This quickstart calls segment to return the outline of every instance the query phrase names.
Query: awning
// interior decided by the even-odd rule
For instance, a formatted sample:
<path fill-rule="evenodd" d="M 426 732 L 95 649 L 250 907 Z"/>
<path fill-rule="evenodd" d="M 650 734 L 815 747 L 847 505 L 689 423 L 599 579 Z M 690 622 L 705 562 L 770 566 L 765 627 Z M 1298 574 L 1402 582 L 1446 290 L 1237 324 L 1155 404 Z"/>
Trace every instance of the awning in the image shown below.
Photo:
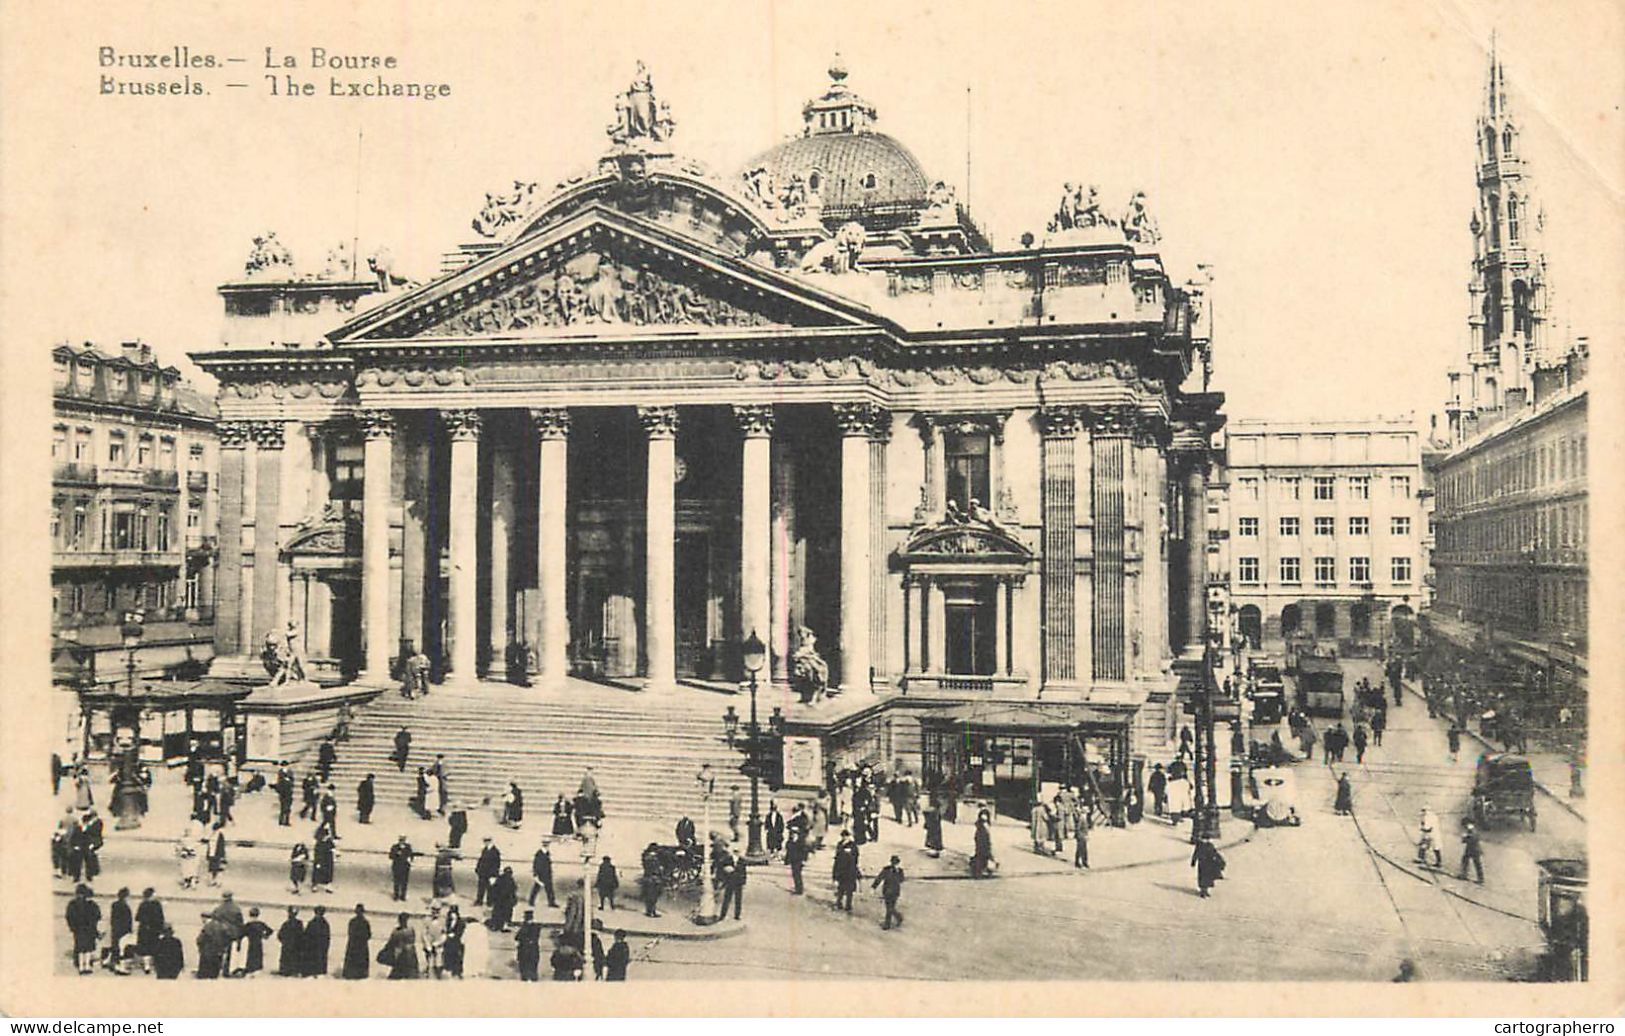
<path fill-rule="evenodd" d="M 252 685 L 215 678 L 206 678 L 192 681 L 137 681 L 134 693 L 128 693 L 122 683 L 81 693 L 81 702 L 91 706 L 116 706 L 130 701 L 152 709 L 170 709 L 201 705 L 217 707 L 227 706 L 249 694 L 253 689 Z"/>
<path fill-rule="evenodd" d="M 992 702 L 961 704 L 922 714 L 920 720 L 922 726 L 962 729 L 1001 733 L 1060 733 L 1087 727 L 1111 726 L 1126 729 L 1132 716 L 1132 710 L 1080 704 Z"/>

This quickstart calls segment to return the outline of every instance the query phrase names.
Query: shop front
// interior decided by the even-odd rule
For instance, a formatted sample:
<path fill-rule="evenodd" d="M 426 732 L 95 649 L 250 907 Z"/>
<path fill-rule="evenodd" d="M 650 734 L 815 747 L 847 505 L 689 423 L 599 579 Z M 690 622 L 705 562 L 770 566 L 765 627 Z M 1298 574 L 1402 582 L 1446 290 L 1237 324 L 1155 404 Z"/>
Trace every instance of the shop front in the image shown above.
<path fill-rule="evenodd" d="M 1099 804 L 1114 823 L 1123 823 L 1140 776 L 1128 753 L 1131 709 L 1115 709 L 1104 706 L 1012 703 L 974 703 L 946 708 L 922 716 L 922 772 L 925 785 L 951 819 L 973 820 L 977 809 L 1025 820 L 1038 800 L 1049 801 L 1062 787 L 1076 787 Z"/>
<path fill-rule="evenodd" d="M 80 695 L 82 727 L 81 759 L 112 762 L 133 742 L 139 744 L 139 760 L 151 764 L 177 763 L 191 757 L 216 760 L 233 754 L 236 745 L 233 718 L 236 701 L 249 693 L 249 686 L 208 679 L 199 681 L 156 681 L 137 683 L 131 692 L 87 692 Z"/>

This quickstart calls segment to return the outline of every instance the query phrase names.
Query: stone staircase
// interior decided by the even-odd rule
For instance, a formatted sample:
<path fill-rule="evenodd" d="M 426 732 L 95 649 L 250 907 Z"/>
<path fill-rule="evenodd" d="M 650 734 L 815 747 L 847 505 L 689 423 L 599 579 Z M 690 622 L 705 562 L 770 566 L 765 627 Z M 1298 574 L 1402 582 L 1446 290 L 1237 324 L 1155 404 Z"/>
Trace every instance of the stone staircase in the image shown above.
<path fill-rule="evenodd" d="M 657 696 L 583 683 L 555 696 L 499 684 L 463 692 L 439 690 L 413 702 L 387 691 L 356 714 L 349 739 L 339 745 L 333 780 L 345 799 L 368 771 L 374 774 L 380 803 L 404 803 L 414 794 L 416 769 L 445 754 L 451 798 L 476 808 L 485 797 L 498 804 L 510 780 L 517 781 L 525 797 L 526 820 L 543 823 L 557 794 L 574 795 L 586 767 L 592 766 L 607 815 L 675 822 L 683 814 L 699 818 L 702 807 L 696 773 L 708 762 L 716 775 L 717 794 L 711 809 L 725 814 L 728 790 L 735 781 L 746 791 L 749 781 L 736 771 L 744 756 L 729 749 L 722 735 L 722 713 L 730 703 L 744 713 L 737 698 L 688 688 Z M 413 738 L 406 772 L 400 772 L 392 760 L 395 735 L 404 725 Z M 301 767 L 314 764 L 314 750 L 299 762 Z"/>

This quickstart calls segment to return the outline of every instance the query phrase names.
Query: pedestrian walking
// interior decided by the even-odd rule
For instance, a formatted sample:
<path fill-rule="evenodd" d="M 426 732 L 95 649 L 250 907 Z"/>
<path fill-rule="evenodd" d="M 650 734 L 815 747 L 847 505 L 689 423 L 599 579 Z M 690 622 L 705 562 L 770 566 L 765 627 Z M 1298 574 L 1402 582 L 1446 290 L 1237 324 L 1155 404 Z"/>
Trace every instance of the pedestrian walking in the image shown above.
<path fill-rule="evenodd" d="M 523 797 L 522 792 L 517 782 L 510 781 L 503 802 L 503 814 L 501 823 L 506 826 L 517 829 L 522 825 L 523 815 Z"/>
<path fill-rule="evenodd" d="M 372 813 L 376 803 L 375 776 L 369 772 L 357 786 L 357 800 L 358 821 L 362 824 L 370 824 Z"/>
<path fill-rule="evenodd" d="M 663 860 L 659 845 L 651 841 L 642 853 L 640 861 L 642 872 L 638 880 L 639 888 L 639 895 L 644 907 L 645 917 L 660 917 L 656 908 L 665 885 Z"/>
<path fill-rule="evenodd" d="M 719 917 L 726 917 L 731 903 L 734 920 L 740 920 L 743 896 L 748 876 L 747 864 L 742 854 L 731 854 L 722 870 L 722 880 L 724 891 Z"/>
<path fill-rule="evenodd" d="M 767 815 L 764 822 L 766 837 L 767 849 L 770 855 L 776 855 L 783 850 L 785 831 L 785 818 L 778 808 L 775 800 L 770 800 Z"/>
<path fill-rule="evenodd" d="M 1436 822 L 1430 808 L 1424 805 L 1419 812 L 1418 824 L 1419 832 L 1417 851 L 1417 862 L 1427 865 L 1431 855 L 1431 864 L 1435 869 L 1442 868 L 1442 850 L 1437 835 Z"/>
<path fill-rule="evenodd" d="M 1469 820 L 1464 822 L 1462 838 L 1463 853 L 1458 877 L 1462 880 L 1466 880 L 1469 863 L 1474 870 L 1476 883 L 1484 885 L 1484 873 L 1480 837 L 1475 824 Z"/>
<path fill-rule="evenodd" d="M 731 842 L 738 842 L 741 838 L 741 823 L 743 807 L 743 803 L 739 786 L 736 784 L 731 787 L 731 792 L 728 802 L 728 822 L 731 834 Z"/>
<path fill-rule="evenodd" d="M 227 863 L 227 844 L 224 831 L 216 831 L 213 837 L 208 841 L 207 860 L 207 867 L 209 875 L 209 884 L 217 887 L 220 883 L 219 878 Z"/>
<path fill-rule="evenodd" d="M 409 915 L 403 911 L 397 915 L 397 927 L 393 930 L 376 958 L 376 963 L 390 968 L 388 979 L 417 979 L 420 973 L 418 942 L 417 933 L 411 929 Z"/>
<path fill-rule="evenodd" d="M 422 819 L 427 820 L 431 818 L 427 803 L 430 789 L 430 781 L 426 768 L 419 766 L 416 771 L 414 782 L 414 792 L 409 803 L 412 810 Z"/>
<path fill-rule="evenodd" d="M 1447 744 L 1452 764 L 1458 761 L 1461 746 L 1462 734 L 1462 728 L 1453 720 L 1447 731 Z"/>
<path fill-rule="evenodd" d="M 330 830 L 319 830 L 313 849 L 312 860 L 312 892 L 319 891 L 331 894 L 336 868 L 336 855 L 335 838 Z"/>
<path fill-rule="evenodd" d="M 161 901 L 157 899 L 154 888 L 148 887 L 143 890 L 141 900 L 135 909 L 136 939 L 137 956 L 144 971 L 152 970 L 158 942 L 162 936 L 165 925 L 164 911 Z"/>
<path fill-rule="evenodd" d="M 616 896 L 619 886 L 618 873 L 609 856 L 604 856 L 601 861 L 594 882 L 594 889 L 598 898 L 598 908 L 617 909 Z"/>
<path fill-rule="evenodd" d="M 573 807 L 564 794 L 560 792 L 552 808 L 553 817 L 552 828 L 552 834 L 556 837 L 568 836 L 574 834 Z"/>
<path fill-rule="evenodd" d="M 1369 739 L 1365 725 L 1356 725 L 1353 734 L 1353 745 L 1356 752 L 1356 763 L 1362 765 Z"/>
<path fill-rule="evenodd" d="M 486 926 L 493 931 L 505 931 L 511 924 L 518 900 L 518 888 L 511 867 L 504 867 L 492 882 L 488 898 L 490 905 L 490 915 Z"/>
<path fill-rule="evenodd" d="M 404 773 L 408 759 L 412 737 L 407 728 L 403 726 L 394 736 L 394 751 L 391 758 L 397 765 L 399 772 Z"/>
<path fill-rule="evenodd" d="M 1074 837 L 1075 841 L 1074 862 L 1075 869 L 1089 869 L 1088 848 L 1088 841 L 1089 825 L 1087 814 L 1081 807 L 1081 802 L 1076 808 L 1074 816 Z"/>
<path fill-rule="evenodd" d="M 207 980 L 220 978 L 225 973 L 227 957 L 232 941 L 232 935 L 227 925 L 207 914 L 202 914 L 203 922 L 196 940 L 198 956 L 197 978 Z"/>
<path fill-rule="evenodd" d="M 1163 769 L 1162 764 L 1155 763 L 1148 778 L 1148 788 L 1153 798 L 1153 808 L 1155 815 L 1161 817 L 1166 815 L 1168 802 L 1167 797 L 1167 776 Z"/>
<path fill-rule="evenodd" d="M 390 847 L 388 854 L 390 860 L 392 877 L 392 900 L 397 901 L 406 901 L 412 862 L 417 854 L 408 841 L 406 834 L 401 834 L 394 845 Z"/>
<path fill-rule="evenodd" d="M 1197 878 L 1200 898 L 1209 898 L 1212 887 L 1217 881 L 1222 879 L 1226 862 L 1223 856 L 1210 840 L 1204 838 L 1197 842 L 1190 863 L 1197 868 Z"/>
<path fill-rule="evenodd" d="M 307 874 L 309 863 L 309 848 L 302 842 L 294 845 L 290 852 L 289 875 L 291 890 L 294 894 L 299 894 Z"/>
<path fill-rule="evenodd" d="M 332 769 L 336 762 L 336 747 L 331 738 L 322 740 L 318 748 L 317 773 L 320 782 L 324 784 L 329 781 Z"/>
<path fill-rule="evenodd" d="M 302 974 L 307 977 L 325 977 L 328 972 L 331 938 L 331 928 L 325 916 L 325 906 L 318 905 L 314 907 L 314 916 L 306 926 L 303 937 Z"/>
<path fill-rule="evenodd" d="M 317 819 L 319 792 L 321 783 L 315 773 L 306 773 L 301 785 L 302 793 L 301 809 L 298 815 L 302 819 Z"/>
<path fill-rule="evenodd" d="M 848 830 L 842 829 L 835 851 L 832 875 L 836 885 L 836 895 L 835 908 L 844 910 L 848 913 L 852 913 L 852 899 L 861 875 L 859 849 Z"/>
<path fill-rule="evenodd" d="M 1385 707 L 1375 711 L 1371 719 L 1371 744 L 1376 747 L 1382 746 L 1383 738 L 1387 723 Z"/>
<path fill-rule="evenodd" d="M 90 887 L 80 883 L 76 888 L 74 898 L 68 902 L 65 912 L 65 920 L 73 939 L 73 952 L 76 970 L 82 975 L 92 973 L 102 915 L 101 908 L 94 901 Z"/>
<path fill-rule="evenodd" d="M 991 877 L 997 863 L 992 852 L 990 826 L 990 820 L 987 813 L 984 809 L 978 813 L 973 839 L 973 854 L 970 861 L 971 874 L 975 878 Z"/>
<path fill-rule="evenodd" d="M 274 786 L 278 802 L 278 815 L 277 822 L 279 826 L 290 826 L 291 822 L 290 818 L 295 789 L 295 780 L 290 769 L 285 765 L 279 768 L 277 779 Z"/>
<path fill-rule="evenodd" d="M 298 918 L 298 907 L 288 906 L 286 918 L 277 931 L 279 946 L 279 961 L 278 974 L 287 977 L 297 977 L 302 974 L 304 925 Z"/>
<path fill-rule="evenodd" d="M 129 902 L 130 889 L 122 887 L 116 892 L 116 897 L 109 910 L 109 946 L 107 950 L 109 967 L 117 973 L 127 973 L 124 963 L 124 952 L 123 941 L 130 936 L 134 928 L 133 915 Z"/>
<path fill-rule="evenodd" d="M 872 883 L 871 888 L 880 888 L 885 908 L 885 916 L 881 926 L 883 930 L 890 930 L 894 924 L 900 928 L 904 919 L 898 907 L 900 893 L 905 877 L 898 855 L 892 855 L 889 864 L 881 870 Z"/>
<path fill-rule="evenodd" d="M 357 903 L 353 914 L 347 925 L 346 943 L 340 977 L 347 980 L 366 979 L 370 973 L 371 956 L 370 951 L 371 926 L 363 904 Z"/>
<path fill-rule="evenodd" d="M 475 871 L 477 882 L 475 901 L 476 906 L 485 904 L 492 883 L 501 871 L 501 852 L 490 837 L 485 837 L 483 847 L 476 863 Z"/>
<path fill-rule="evenodd" d="M 545 891 L 548 907 L 557 907 L 554 888 L 552 862 L 548 844 L 544 840 L 533 857 L 532 865 L 533 875 L 533 882 L 529 892 L 528 904 L 534 907 L 538 892 Z"/>
<path fill-rule="evenodd" d="M 793 884 L 792 895 L 804 895 L 803 869 L 809 854 L 806 837 L 800 830 L 792 829 L 785 851 L 785 860 L 789 867 Z"/>
<path fill-rule="evenodd" d="M 1352 815 L 1353 810 L 1352 797 L 1352 788 L 1348 775 L 1345 771 L 1340 776 L 1337 783 L 1334 811 L 1337 815 Z"/>
<path fill-rule="evenodd" d="M 539 981 L 540 945 L 542 926 L 534 920 L 534 911 L 527 909 L 516 933 L 516 954 L 520 981 L 531 982 Z"/>
<path fill-rule="evenodd" d="M 462 976 L 469 978 L 485 978 L 489 971 L 489 929 L 477 915 L 471 915 L 461 926 Z M 530 917 L 530 910 L 525 914 Z"/>

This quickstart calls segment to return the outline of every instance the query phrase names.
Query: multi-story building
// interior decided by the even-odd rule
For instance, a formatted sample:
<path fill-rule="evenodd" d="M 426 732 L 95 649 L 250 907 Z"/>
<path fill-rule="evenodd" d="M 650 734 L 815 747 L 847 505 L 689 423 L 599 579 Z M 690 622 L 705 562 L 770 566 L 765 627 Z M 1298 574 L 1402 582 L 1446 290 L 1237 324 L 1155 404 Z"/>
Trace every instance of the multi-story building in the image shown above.
<path fill-rule="evenodd" d="M 119 628 L 126 613 L 140 612 L 146 624 L 135 659 L 138 676 L 166 675 L 212 658 L 213 558 L 217 509 L 215 404 L 184 381 L 177 367 L 161 365 L 148 344 L 127 341 L 115 352 L 64 343 L 53 348 L 54 379 L 52 440 L 53 489 L 51 513 L 53 666 L 58 679 L 81 685 L 120 681 L 130 674 Z"/>
<path fill-rule="evenodd" d="M 643 72 L 620 101 L 608 152 L 551 196 L 530 186 L 491 199 L 474 228 L 486 236 L 423 287 L 299 277 L 289 257 L 260 243 L 241 282 L 226 286 L 226 347 L 194 357 L 222 381 L 220 649 L 243 665 L 293 618 L 305 653 L 373 688 L 387 684 L 401 650 L 425 648 L 438 680 L 534 682 L 545 696 L 578 675 L 672 697 L 681 683 L 740 679 L 740 643 L 754 633 L 769 645 L 769 678 L 783 686 L 800 645 L 825 653 L 841 707 L 787 714 L 827 750 L 919 761 L 929 778 L 995 794 L 1024 815 L 1038 782 L 1080 779 L 1072 735 L 1096 737 L 1119 785 L 1177 723 L 1175 659 L 1197 651 L 1206 596 L 1207 455 L 1223 397 L 1193 384 L 1208 343 L 1199 297 L 1163 272 L 1157 226 L 1138 195 L 1119 213 L 1069 186 L 1045 240 L 1013 251 L 992 250 L 961 204 L 888 134 L 837 64 L 826 92 L 804 106 L 804 132 L 720 176 L 670 150 L 671 123 Z"/>
<path fill-rule="evenodd" d="M 1492 223 L 1487 237 L 1474 222 L 1479 251 L 1472 290 L 1474 299 L 1485 298 L 1482 317 L 1474 320 L 1473 350 L 1482 349 L 1477 327 L 1500 331 L 1504 357 L 1524 348 L 1517 379 L 1503 381 L 1493 406 L 1463 407 L 1456 374 L 1447 406 L 1453 447 L 1434 461 L 1436 543 L 1433 556 L 1435 597 L 1425 625 L 1444 647 L 1442 666 L 1455 670 L 1453 659 L 1467 658 L 1492 691 L 1539 689 L 1542 698 L 1583 691 L 1587 678 L 1588 578 L 1587 385 L 1589 343 L 1582 336 L 1560 350 L 1542 337 L 1539 309 L 1521 310 L 1518 299 L 1542 300 L 1511 280 L 1512 308 L 1488 306 L 1483 274 L 1498 271 L 1502 281 L 1520 271 L 1544 271 L 1547 262 L 1536 241 L 1524 239 L 1514 223 L 1499 238 Z M 1533 191 L 1526 160 L 1516 148 L 1516 127 L 1501 65 L 1492 54 L 1489 91 L 1479 123 L 1480 188 L 1488 200 L 1504 187 L 1503 218 L 1519 218 Z M 1503 380 L 1512 374 L 1505 358 L 1501 361 Z M 1532 319 L 1533 337 L 1524 327 Z"/>
<path fill-rule="evenodd" d="M 1245 420 L 1232 421 L 1227 431 L 1232 601 L 1241 633 L 1254 647 L 1300 633 L 1345 644 L 1384 643 L 1392 636 L 1408 638 L 1420 594 L 1420 512 L 1417 496 L 1421 475 L 1418 433 L 1410 419 L 1280 422 Z"/>

